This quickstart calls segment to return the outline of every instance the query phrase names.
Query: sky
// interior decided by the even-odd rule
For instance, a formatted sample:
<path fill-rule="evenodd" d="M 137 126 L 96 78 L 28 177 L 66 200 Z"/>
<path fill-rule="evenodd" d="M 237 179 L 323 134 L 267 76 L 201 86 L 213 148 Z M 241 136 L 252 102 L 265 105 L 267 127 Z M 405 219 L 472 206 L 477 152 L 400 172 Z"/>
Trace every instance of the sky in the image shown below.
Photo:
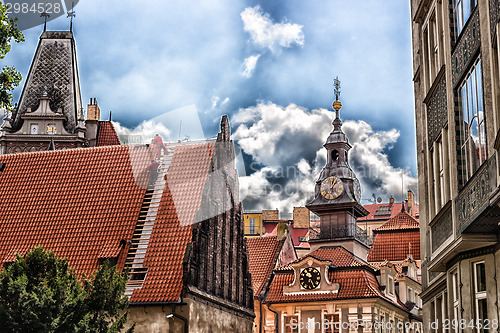
<path fill-rule="evenodd" d="M 136 135 L 144 140 L 158 132 L 167 140 L 208 138 L 216 136 L 222 114 L 229 114 L 234 141 L 241 150 L 239 166 L 240 194 L 245 210 L 270 209 L 291 212 L 294 206 L 303 206 L 312 198 L 314 184 L 325 161 L 326 152 L 322 146 L 332 128 L 333 79 L 338 76 L 341 81 L 341 93 L 343 129 L 351 144 L 350 163 L 362 185 L 362 204 L 368 204 L 374 195 L 386 202 L 391 195 L 400 202 L 404 191 L 411 189 L 416 193 L 416 153 L 409 1 L 393 0 L 364 0 L 360 1 L 318 0 L 255 1 L 250 0 L 184 1 L 149 0 L 145 2 L 81 0 L 76 6 L 73 30 L 76 42 L 82 101 L 85 106 L 91 97 L 98 98 L 102 120 L 108 120 L 109 111 L 120 135 Z M 39 25 L 24 31 L 26 41 L 12 46 L 11 52 L 1 61 L 1 65 L 14 65 L 25 78 L 43 27 Z M 63 16 L 47 23 L 47 30 L 68 30 L 70 20 Z M 22 85 L 13 92 L 15 103 L 22 89 Z"/>

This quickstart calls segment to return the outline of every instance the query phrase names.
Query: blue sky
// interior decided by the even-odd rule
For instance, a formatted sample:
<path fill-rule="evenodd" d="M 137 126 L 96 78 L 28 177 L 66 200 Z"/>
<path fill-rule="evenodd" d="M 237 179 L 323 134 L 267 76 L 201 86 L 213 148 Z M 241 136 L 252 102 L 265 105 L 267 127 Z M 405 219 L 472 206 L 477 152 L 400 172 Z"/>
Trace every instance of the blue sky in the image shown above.
<path fill-rule="evenodd" d="M 372 192 L 386 200 L 392 194 L 398 201 L 401 197 L 401 180 L 394 179 L 403 170 L 407 173 L 405 186 L 416 190 L 416 161 L 409 2 L 398 0 L 329 1 L 325 0 L 249 1 L 232 0 L 206 1 L 150 1 L 144 2 L 82 0 L 75 8 L 74 32 L 76 40 L 81 90 L 84 106 L 90 97 L 97 97 L 102 111 L 102 119 L 107 119 L 110 109 L 120 131 L 139 126 L 146 128 L 144 120 L 163 119 L 164 135 L 174 140 L 180 137 L 213 137 L 217 132 L 221 114 L 229 114 L 235 140 L 243 149 L 247 173 L 240 179 L 245 209 L 274 208 L 291 211 L 291 206 L 304 205 L 312 193 L 315 179 L 323 164 L 322 145 L 331 129 L 333 92 L 333 79 L 338 75 L 342 83 L 342 104 L 341 117 L 345 122 L 344 128 L 353 145 L 351 163 L 359 175 L 364 191 L 363 198 L 370 198 Z M 25 78 L 42 29 L 42 25 L 24 31 L 26 42 L 14 46 L 2 63 L 15 65 Z M 173 116 L 161 118 L 164 113 L 184 107 L 183 125 L 184 132 L 179 133 L 179 124 Z M 66 30 L 70 24 L 67 18 L 61 17 L 47 23 L 48 30 Z M 283 175 L 279 171 L 291 166 L 298 172 Z M 364 173 L 362 168 L 367 165 L 377 171 Z M 17 102 L 21 87 L 14 94 Z"/>

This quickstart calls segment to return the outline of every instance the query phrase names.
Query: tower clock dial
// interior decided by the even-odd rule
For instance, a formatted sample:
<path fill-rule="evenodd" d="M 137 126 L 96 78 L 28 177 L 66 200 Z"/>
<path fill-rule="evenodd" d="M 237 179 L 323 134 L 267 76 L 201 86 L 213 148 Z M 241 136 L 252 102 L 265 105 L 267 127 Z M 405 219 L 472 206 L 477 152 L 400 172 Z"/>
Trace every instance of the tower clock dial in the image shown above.
<path fill-rule="evenodd" d="M 327 178 L 326 178 L 322 181 L 320 191 L 321 189 L 321 195 L 325 198 L 330 200 L 338 198 L 342 193 L 344 189 L 344 186 L 342 180 L 336 177 L 332 176 Z"/>
<path fill-rule="evenodd" d="M 312 267 L 308 267 L 308 268 L 303 269 L 301 273 L 300 274 L 300 283 L 301 287 L 305 289 L 312 290 L 318 287 L 321 281 L 321 275 L 317 268 Z"/>

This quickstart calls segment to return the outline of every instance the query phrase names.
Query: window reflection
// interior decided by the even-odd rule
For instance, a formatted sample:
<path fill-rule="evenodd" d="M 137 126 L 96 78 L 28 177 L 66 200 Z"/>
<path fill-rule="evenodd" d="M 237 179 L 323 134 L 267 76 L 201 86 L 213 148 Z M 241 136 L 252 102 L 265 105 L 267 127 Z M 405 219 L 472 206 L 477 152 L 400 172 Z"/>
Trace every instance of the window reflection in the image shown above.
<path fill-rule="evenodd" d="M 479 59 L 471 70 L 467 78 L 459 90 L 459 95 L 461 110 L 461 161 L 463 181 L 467 181 L 487 158 L 486 153 L 486 138 L 484 114 L 483 99 L 481 62 Z"/>
<path fill-rule="evenodd" d="M 456 37 L 458 37 L 471 14 L 471 13 L 477 4 L 477 0 L 454 0 L 454 7 L 453 12 L 455 23 L 455 29 Z"/>

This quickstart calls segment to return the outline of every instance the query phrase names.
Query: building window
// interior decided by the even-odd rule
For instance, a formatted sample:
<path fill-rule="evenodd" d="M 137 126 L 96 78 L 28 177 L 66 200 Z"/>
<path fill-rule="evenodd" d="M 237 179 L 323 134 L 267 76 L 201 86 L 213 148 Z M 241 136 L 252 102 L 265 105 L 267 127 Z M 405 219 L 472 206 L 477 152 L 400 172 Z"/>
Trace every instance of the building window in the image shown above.
<path fill-rule="evenodd" d="M 455 36 L 458 38 L 463 28 L 477 4 L 477 0 L 454 0 L 453 14 L 455 23 Z"/>
<path fill-rule="evenodd" d="M 457 324 L 459 322 L 460 318 L 460 312 L 459 291 L 459 287 L 458 272 L 456 271 L 452 273 L 452 289 L 453 311 L 453 321 L 454 319 Z M 458 325 L 455 325 L 455 332 L 458 333 L 459 329 Z"/>
<path fill-rule="evenodd" d="M 390 295 L 394 295 L 394 280 L 392 276 L 389 276 L 388 279 L 388 292 Z"/>
<path fill-rule="evenodd" d="M 294 315 L 290 316 L 284 316 L 284 332 L 289 333 L 297 333 L 300 331 L 298 330 L 299 324 L 299 319 L 298 315 Z"/>
<path fill-rule="evenodd" d="M 468 180 L 486 159 L 486 137 L 484 113 L 482 79 L 481 60 L 478 60 L 471 70 L 469 74 L 458 91 L 461 111 L 459 115 L 463 118 L 460 120 L 461 148 L 461 169 L 462 179 L 464 183 Z"/>
<path fill-rule="evenodd" d="M 324 333 L 338 333 L 340 332 L 339 327 L 340 329 L 339 315 L 337 314 L 324 314 L 324 319 L 327 324 L 324 328 Z"/>
<path fill-rule="evenodd" d="M 249 234 L 255 234 L 255 218 L 250 218 L 249 221 Z"/>
<path fill-rule="evenodd" d="M 474 295 L 476 311 L 477 328 L 477 332 L 481 333 L 485 331 L 483 327 L 487 318 L 487 311 L 486 288 L 486 283 L 485 266 L 484 262 L 479 262 L 474 264 Z"/>

